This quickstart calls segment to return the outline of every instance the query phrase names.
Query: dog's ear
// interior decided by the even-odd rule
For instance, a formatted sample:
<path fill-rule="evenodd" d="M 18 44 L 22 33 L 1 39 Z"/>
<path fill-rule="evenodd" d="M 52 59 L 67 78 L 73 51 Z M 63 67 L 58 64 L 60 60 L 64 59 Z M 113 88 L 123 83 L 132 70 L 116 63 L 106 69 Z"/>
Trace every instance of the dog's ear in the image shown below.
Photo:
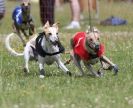
<path fill-rule="evenodd" d="M 87 31 L 86 29 L 86 33 L 88 33 L 88 34 L 92 32 L 94 32 L 100 34 L 100 31 L 95 27 L 88 26 Z"/>
<path fill-rule="evenodd" d="M 28 0 L 22 0 L 22 5 L 26 6 L 30 5 L 30 1 Z"/>
<path fill-rule="evenodd" d="M 43 27 L 44 30 L 49 28 L 50 26 L 49 21 L 47 21 Z"/>
<path fill-rule="evenodd" d="M 24 3 L 22 3 L 21 6 L 24 6 Z"/>
<path fill-rule="evenodd" d="M 47 35 L 48 29 L 50 26 L 49 21 L 47 21 L 43 27 L 43 30 Z"/>
<path fill-rule="evenodd" d="M 55 23 L 52 25 L 52 26 L 56 28 L 58 32 L 58 30 L 59 22 Z"/>

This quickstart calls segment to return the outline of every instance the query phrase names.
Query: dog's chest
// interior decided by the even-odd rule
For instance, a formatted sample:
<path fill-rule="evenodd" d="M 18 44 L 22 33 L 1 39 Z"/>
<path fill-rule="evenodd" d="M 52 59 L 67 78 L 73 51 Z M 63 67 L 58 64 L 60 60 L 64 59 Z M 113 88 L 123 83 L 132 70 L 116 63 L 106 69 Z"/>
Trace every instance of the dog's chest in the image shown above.
<path fill-rule="evenodd" d="M 85 33 L 84 32 L 80 32 L 76 34 L 73 39 L 74 46 L 73 50 L 75 54 L 79 56 L 80 58 L 84 60 L 88 60 L 90 58 L 89 54 L 84 47 L 85 35 Z"/>
<path fill-rule="evenodd" d="M 44 57 L 44 62 L 48 65 L 49 65 L 53 64 L 55 60 L 55 56 L 48 56 Z"/>

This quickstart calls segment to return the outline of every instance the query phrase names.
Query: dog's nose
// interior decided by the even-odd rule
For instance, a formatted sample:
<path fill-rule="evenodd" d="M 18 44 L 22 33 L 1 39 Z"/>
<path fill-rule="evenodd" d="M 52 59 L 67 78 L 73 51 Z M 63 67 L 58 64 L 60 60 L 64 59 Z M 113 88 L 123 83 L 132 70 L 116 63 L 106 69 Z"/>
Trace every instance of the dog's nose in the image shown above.
<path fill-rule="evenodd" d="M 99 45 L 95 45 L 95 50 L 99 50 Z"/>

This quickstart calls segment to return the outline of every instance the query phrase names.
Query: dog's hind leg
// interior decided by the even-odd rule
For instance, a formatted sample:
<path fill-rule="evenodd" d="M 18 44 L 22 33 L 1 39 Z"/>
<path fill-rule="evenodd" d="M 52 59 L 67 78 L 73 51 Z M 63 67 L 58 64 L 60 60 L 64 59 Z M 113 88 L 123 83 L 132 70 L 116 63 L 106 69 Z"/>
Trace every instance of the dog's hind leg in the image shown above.
<path fill-rule="evenodd" d="M 32 50 L 29 46 L 28 48 L 28 44 L 24 49 L 24 61 L 25 59 L 24 71 L 26 74 L 29 73 L 29 69 L 28 64 L 30 57 L 30 50 Z"/>
<path fill-rule="evenodd" d="M 71 55 L 72 58 L 74 63 L 78 68 L 80 72 L 78 75 L 79 76 L 83 76 L 84 74 L 84 72 L 81 66 L 80 61 L 81 61 L 77 55 Z"/>
<path fill-rule="evenodd" d="M 39 69 L 39 73 L 40 73 L 39 77 L 42 78 L 46 77 L 45 76 L 44 65 L 44 58 L 40 56 L 38 56 Z"/>

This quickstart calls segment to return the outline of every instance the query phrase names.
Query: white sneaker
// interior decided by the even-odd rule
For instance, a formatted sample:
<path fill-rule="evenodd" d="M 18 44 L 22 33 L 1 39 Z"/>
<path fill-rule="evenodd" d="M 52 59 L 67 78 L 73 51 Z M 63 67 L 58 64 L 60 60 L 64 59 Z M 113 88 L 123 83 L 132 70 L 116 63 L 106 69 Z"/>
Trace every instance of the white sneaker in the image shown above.
<path fill-rule="evenodd" d="M 64 28 L 66 29 L 80 29 L 80 25 L 78 21 L 72 21 L 69 25 Z"/>

